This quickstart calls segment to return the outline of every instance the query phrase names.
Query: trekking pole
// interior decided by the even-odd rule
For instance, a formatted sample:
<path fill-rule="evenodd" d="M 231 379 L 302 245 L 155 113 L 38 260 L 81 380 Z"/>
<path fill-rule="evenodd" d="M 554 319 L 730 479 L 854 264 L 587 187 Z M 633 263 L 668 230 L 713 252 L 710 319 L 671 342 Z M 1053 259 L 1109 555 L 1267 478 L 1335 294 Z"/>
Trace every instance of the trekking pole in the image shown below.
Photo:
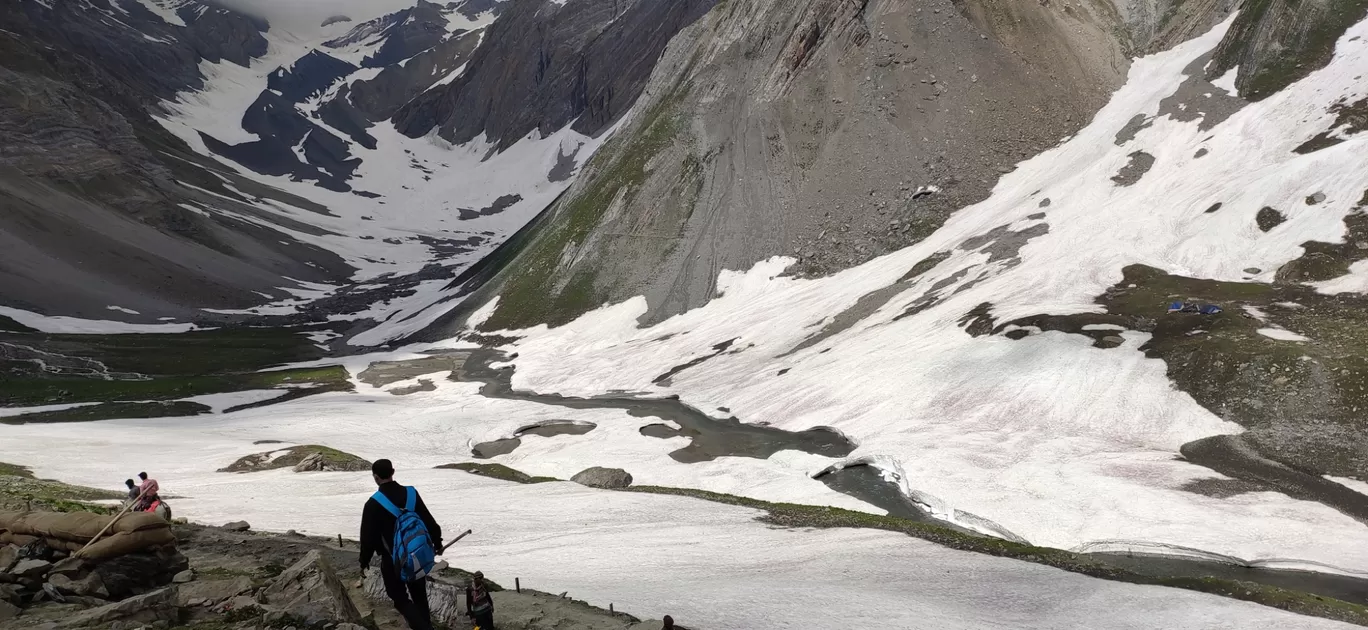
<path fill-rule="evenodd" d="M 449 543 L 444 546 L 438 551 L 437 555 L 442 555 L 445 551 L 458 542 L 463 538 L 473 533 L 472 530 L 469 529 L 459 535 L 453 540 Z"/>
<path fill-rule="evenodd" d="M 76 555 L 78 555 L 95 542 L 108 530 L 124 515 L 136 504 L 143 498 L 144 492 L 140 492 L 136 499 L 127 503 L 121 512 L 117 515 L 108 523 L 93 537 L 86 543 Z"/>

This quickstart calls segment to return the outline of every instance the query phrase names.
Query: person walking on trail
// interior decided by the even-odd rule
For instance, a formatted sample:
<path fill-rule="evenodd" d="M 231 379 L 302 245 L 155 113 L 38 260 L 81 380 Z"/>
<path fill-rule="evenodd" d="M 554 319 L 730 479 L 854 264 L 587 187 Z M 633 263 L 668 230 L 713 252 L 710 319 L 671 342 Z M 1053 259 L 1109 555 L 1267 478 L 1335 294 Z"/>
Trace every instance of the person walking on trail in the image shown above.
<path fill-rule="evenodd" d="M 472 577 L 466 589 L 467 614 L 473 619 L 478 630 L 495 630 L 493 618 L 494 611 L 493 602 L 482 572 L 476 572 Z"/>
<path fill-rule="evenodd" d="M 441 549 L 441 530 L 416 490 L 393 481 L 394 469 L 390 460 L 382 459 L 372 463 L 373 478 L 379 489 L 368 499 L 363 509 L 360 536 L 360 565 L 363 576 L 369 568 L 373 555 L 379 554 L 381 575 L 387 595 L 412 630 L 433 630 L 425 579 L 433 567 L 435 550 Z"/>

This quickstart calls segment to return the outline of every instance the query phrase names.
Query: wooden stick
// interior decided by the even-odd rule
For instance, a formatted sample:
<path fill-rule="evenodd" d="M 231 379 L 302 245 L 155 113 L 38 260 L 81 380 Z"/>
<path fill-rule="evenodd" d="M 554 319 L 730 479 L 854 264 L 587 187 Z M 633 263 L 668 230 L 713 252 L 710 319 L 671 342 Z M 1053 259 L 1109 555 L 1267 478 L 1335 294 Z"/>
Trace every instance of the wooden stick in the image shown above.
<path fill-rule="evenodd" d="M 445 551 L 458 542 L 463 538 L 473 533 L 472 530 L 466 530 L 449 543 L 441 548 L 436 555 L 442 555 Z"/>
<path fill-rule="evenodd" d="M 75 555 L 79 555 L 95 542 L 107 531 L 111 528 L 113 524 L 129 511 L 135 505 L 143 498 L 145 491 L 141 491 L 137 498 L 127 503 L 121 512 L 117 515 L 108 523 L 93 537 Z"/>

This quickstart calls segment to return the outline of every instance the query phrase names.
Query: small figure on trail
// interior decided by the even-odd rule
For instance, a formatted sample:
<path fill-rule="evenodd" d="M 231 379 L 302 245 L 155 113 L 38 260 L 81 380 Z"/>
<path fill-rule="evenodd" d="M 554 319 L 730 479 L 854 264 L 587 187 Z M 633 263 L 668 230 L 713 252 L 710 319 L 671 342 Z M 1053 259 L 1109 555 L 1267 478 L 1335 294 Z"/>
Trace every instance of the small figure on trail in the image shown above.
<path fill-rule="evenodd" d="M 663 619 L 663 623 L 662 630 L 675 630 L 674 621 L 672 617 L 666 614 Z"/>
<path fill-rule="evenodd" d="M 477 571 L 472 577 L 466 589 L 467 613 L 475 622 L 475 627 L 481 630 L 495 630 L 493 618 L 494 611 L 493 602 L 482 572 Z"/>
<path fill-rule="evenodd" d="M 369 566 L 373 555 L 379 553 L 381 574 L 387 595 L 412 630 L 433 630 L 425 579 L 435 564 L 435 550 L 441 549 L 441 529 L 414 488 L 402 486 L 393 480 L 394 468 L 390 460 L 380 459 L 372 464 L 373 479 L 379 488 L 364 505 L 360 536 L 360 564 L 363 576 Z"/>
<path fill-rule="evenodd" d="M 141 511 L 146 511 L 153 505 L 160 500 L 158 483 L 155 479 L 151 479 L 146 472 L 140 472 L 138 476 L 141 481 L 139 488 L 139 492 L 141 497 L 140 504 L 134 508 Z"/>
<path fill-rule="evenodd" d="M 134 503 L 140 498 L 140 490 L 132 479 L 126 479 L 125 483 L 128 489 L 126 503 Z"/>

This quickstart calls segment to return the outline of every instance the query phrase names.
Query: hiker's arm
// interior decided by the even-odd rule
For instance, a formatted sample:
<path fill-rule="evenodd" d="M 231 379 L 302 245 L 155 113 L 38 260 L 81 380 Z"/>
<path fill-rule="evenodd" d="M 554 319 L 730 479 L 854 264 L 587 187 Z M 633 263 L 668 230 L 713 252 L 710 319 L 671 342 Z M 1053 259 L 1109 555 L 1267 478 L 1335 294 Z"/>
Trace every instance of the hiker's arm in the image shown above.
<path fill-rule="evenodd" d="M 364 507 L 361 523 L 359 544 L 360 552 L 360 565 L 363 569 L 368 568 L 375 550 L 373 541 L 377 538 L 377 517 L 376 510 L 379 506 L 372 500 L 368 500 Z"/>
<path fill-rule="evenodd" d="M 442 536 L 441 529 L 432 516 L 424 502 L 420 493 L 416 499 L 416 503 L 415 510 L 425 524 L 432 539 L 438 550 L 440 550 L 442 542 Z"/>
<path fill-rule="evenodd" d="M 472 602 L 473 594 L 473 589 L 468 585 L 465 590 L 465 594 L 467 613 L 468 616 L 473 614 L 473 606 Z"/>

